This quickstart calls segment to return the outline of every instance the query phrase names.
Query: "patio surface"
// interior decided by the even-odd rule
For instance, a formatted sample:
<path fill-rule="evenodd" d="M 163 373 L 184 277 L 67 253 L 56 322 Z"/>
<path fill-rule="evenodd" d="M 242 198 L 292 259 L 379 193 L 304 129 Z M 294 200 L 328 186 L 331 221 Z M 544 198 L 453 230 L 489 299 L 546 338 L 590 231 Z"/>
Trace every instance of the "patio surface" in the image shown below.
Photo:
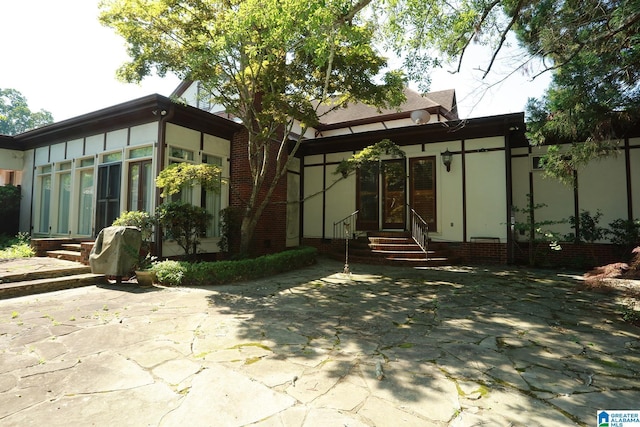
<path fill-rule="evenodd" d="M 257 281 L 207 288 L 140 288 L 133 285 L 92 286 L 0 301 L 0 425 L 95 426 L 352 426 L 594 426 L 598 409 L 640 409 L 640 328 L 622 322 L 616 296 L 578 290 L 575 276 L 516 268 L 453 268 L 415 269 L 351 264 L 352 275 L 343 274 L 340 262 L 321 259 L 316 266 Z"/>

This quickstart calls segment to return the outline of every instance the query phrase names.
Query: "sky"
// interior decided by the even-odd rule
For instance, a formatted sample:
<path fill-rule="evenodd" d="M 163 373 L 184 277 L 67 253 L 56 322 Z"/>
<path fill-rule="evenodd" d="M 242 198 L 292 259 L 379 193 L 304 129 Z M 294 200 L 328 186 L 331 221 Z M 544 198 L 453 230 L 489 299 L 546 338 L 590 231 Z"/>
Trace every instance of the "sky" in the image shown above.
<path fill-rule="evenodd" d="M 111 29 L 101 25 L 98 20 L 98 0 L 0 0 L 0 89 L 17 89 L 26 98 L 31 111 L 48 110 L 57 122 L 155 93 L 168 97 L 181 81 L 175 76 L 145 78 L 141 84 L 128 84 L 116 80 L 115 71 L 128 59 L 124 40 Z M 489 51 L 474 47 L 463 63 L 463 72 L 454 75 L 449 72 L 453 66 L 433 72 L 431 90 L 456 89 L 460 118 L 468 118 L 511 113 L 524 111 L 527 98 L 541 96 L 550 79 L 546 74 L 531 81 L 530 77 L 518 71 L 503 82 L 498 84 L 510 71 L 510 54 L 504 56 L 488 79 L 481 80 L 479 68 L 486 67 L 490 56 Z"/>

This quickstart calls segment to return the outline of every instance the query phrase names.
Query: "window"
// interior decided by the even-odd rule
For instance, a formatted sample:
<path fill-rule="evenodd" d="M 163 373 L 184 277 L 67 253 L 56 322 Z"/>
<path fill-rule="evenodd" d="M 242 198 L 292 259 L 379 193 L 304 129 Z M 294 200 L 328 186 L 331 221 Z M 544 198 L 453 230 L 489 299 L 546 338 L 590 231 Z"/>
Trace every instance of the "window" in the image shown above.
<path fill-rule="evenodd" d="M 194 163 L 194 158 L 195 156 L 193 151 L 179 148 L 175 147 L 169 147 L 169 164 L 181 163 L 183 162 L 190 163 Z M 181 201 L 185 203 L 193 203 L 193 196 L 192 191 L 188 190 L 183 190 L 178 193 L 171 196 L 171 201 Z"/>
<path fill-rule="evenodd" d="M 71 191 L 71 172 L 69 171 L 63 173 L 59 173 L 57 176 L 58 212 L 57 229 L 57 233 L 62 234 L 69 233 Z"/>
<path fill-rule="evenodd" d="M 92 234 L 93 204 L 94 192 L 94 170 L 93 166 L 95 162 L 94 158 L 80 159 L 76 164 L 79 165 L 78 178 L 79 185 L 78 206 L 78 225 L 77 234 L 91 236 Z"/>
<path fill-rule="evenodd" d="M 38 179 L 37 177 L 39 191 L 38 204 L 39 202 L 38 217 L 38 222 L 37 220 L 38 227 L 37 231 L 41 233 L 50 233 L 50 218 L 51 196 L 52 175 L 51 177 L 52 168 L 51 165 L 46 165 L 38 168 Z"/>
<path fill-rule="evenodd" d="M 150 158 L 146 160 L 138 161 L 129 163 L 128 197 L 127 206 L 127 210 L 132 211 L 142 211 L 151 212 L 152 206 L 153 187 L 152 178 L 152 162 Z"/>
<path fill-rule="evenodd" d="M 206 237 L 220 237 L 220 227 L 221 193 L 220 185 L 216 191 L 209 191 L 201 190 L 201 207 L 205 208 L 213 217 L 206 231 Z M 202 159 L 202 163 L 205 164 L 215 165 L 221 168 L 222 164 L 222 158 L 210 155 L 203 154 Z"/>

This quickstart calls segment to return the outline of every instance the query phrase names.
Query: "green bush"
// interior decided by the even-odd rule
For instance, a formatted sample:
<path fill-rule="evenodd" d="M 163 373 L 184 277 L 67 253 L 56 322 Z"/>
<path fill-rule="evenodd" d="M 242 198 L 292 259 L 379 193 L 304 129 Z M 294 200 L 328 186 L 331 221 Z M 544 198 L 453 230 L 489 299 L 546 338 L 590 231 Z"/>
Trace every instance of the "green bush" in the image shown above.
<path fill-rule="evenodd" d="M 640 245 L 640 220 L 617 219 L 609 224 L 610 230 L 608 233 L 610 236 L 610 241 L 614 244 L 619 245 L 627 249 L 631 249 L 636 246 Z"/>
<path fill-rule="evenodd" d="M 156 218 L 159 225 L 163 227 L 166 237 L 174 240 L 185 252 L 186 259 L 196 255 L 201 236 L 205 233 L 207 227 L 213 217 L 204 208 L 181 202 L 169 202 L 161 205 L 156 208 Z"/>
<path fill-rule="evenodd" d="M 143 249 L 148 250 L 152 239 L 153 229 L 155 222 L 154 218 L 147 212 L 143 211 L 125 211 L 111 224 L 114 226 L 133 226 L 139 228 L 141 232 L 142 241 L 143 245 Z"/>
<path fill-rule="evenodd" d="M 192 263 L 184 261 L 165 261 L 157 263 L 152 267 L 160 284 L 174 286 L 178 285 L 187 286 L 217 285 L 227 283 L 261 278 L 314 264 L 316 260 L 317 250 L 311 246 L 263 256 L 253 259 L 246 259 L 235 261 L 202 262 Z"/>
<path fill-rule="evenodd" d="M 156 275 L 158 283 L 171 286 L 177 286 L 183 284 L 184 279 L 189 263 L 169 260 L 156 263 L 151 266 L 150 270 L 154 272 Z"/>
<path fill-rule="evenodd" d="M 9 239 L 3 239 L 2 245 L 2 249 L 0 249 L 0 259 L 7 259 L 31 257 L 35 256 L 35 252 L 30 244 L 30 237 L 28 233 L 20 233 L 13 238 Z"/>

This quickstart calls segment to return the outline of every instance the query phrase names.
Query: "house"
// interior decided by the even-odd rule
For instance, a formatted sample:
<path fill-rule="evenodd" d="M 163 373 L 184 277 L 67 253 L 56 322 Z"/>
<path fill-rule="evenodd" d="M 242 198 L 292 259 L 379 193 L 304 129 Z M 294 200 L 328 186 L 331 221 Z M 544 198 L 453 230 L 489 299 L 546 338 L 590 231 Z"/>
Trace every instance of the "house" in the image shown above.
<path fill-rule="evenodd" d="M 384 230 L 388 232 L 410 230 L 415 216 L 426 222 L 429 241 L 447 245 L 463 260 L 508 263 L 524 257 L 526 236 L 513 232 L 514 222 L 525 222 L 524 214 L 516 212 L 513 206 L 525 208 L 529 193 L 536 202 L 548 205 L 535 219 L 563 219 L 584 211 L 603 211 L 602 226 L 614 220 L 640 218 L 640 130 L 623 139 L 619 156 L 592 163 L 577 173 L 576 189 L 543 177 L 537 162 L 546 148 L 530 146 L 525 136 L 524 113 L 465 119 L 458 117 L 454 90 L 435 92 L 422 96 L 407 89 L 407 100 L 400 110 L 379 111 L 361 104 L 323 114 L 317 127 L 307 131 L 286 178 L 281 181 L 272 202 L 257 228 L 253 247 L 256 253 L 267 253 L 302 244 L 329 250 L 344 238 L 343 224 L 353 219 L 349 237 Z M 211 163 L 221 166 L 230 183 L 218 194 L 204 192 L 197 187 L 181 196 L 184 200 L 204 207 L 216 216 L 202 241 L 201 251 L 214 254 L 218 252 L 220 210 L 230 206 L 240 206 L 251 188 L 246 161 L 246 136 L 242 126 L 224 113 L 223 108 L 201 101 L 199 82 L 183 82 L 173 95 L 182 98 L 186 104 L 172 103 L 169 98 L 152 95 L 14 136 L 0 138 L 0 168 L 21 176 L 23 198 L 19 229 L 31 232 L 33 237 L 91 239 L 124 210 L 152 210 L 162 201 L 153 181 L 158 172 L 173 162 Z M 335 173 L 338 164 L 363 148 L 388 138 L 404 150 L 406 158 L 385 158 L 345 178 Z M 157 250 L 164 256 L 179 255 L 180 249 L 171 242 L 164 242 Z M 570 233 L 570 225 L 558 225 L 558 231 Z"/>

